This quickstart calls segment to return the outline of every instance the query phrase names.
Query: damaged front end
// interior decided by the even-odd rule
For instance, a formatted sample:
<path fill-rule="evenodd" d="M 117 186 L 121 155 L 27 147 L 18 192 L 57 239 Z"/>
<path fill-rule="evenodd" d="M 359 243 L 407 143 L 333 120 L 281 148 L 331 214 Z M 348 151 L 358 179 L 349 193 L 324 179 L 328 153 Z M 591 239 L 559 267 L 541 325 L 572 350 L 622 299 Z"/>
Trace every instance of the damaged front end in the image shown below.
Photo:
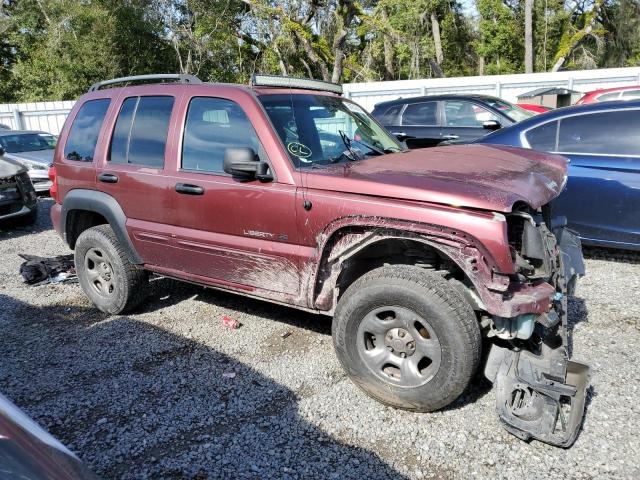
<path fill-rule="evenodd" d="M 589 366 L 570 360 L 567 318 L 567 296 L 573 294 L 577 277 L 585 274 L 579 238 L 566 228 L 566 220 L 562 218 L 551 218 L 550 209 L 547 205 L 539 213 L 522 208 L 507 216 L 509 242 L 517 272 L 513 279 L 515 284 L 544 285 L 549 288 L 549 305 L 544 312 L 525 313 L 509 318 L 494 316 L 485 322 L 489 330 L 487 336 L 493 340 L 485 368 L 485 376 L 495 384 L 497 412 L 506 429 L 523 440 L 535 439 L 564 448 L 571 446 L 576 438 L 583 420 L 589 376 Z"/>

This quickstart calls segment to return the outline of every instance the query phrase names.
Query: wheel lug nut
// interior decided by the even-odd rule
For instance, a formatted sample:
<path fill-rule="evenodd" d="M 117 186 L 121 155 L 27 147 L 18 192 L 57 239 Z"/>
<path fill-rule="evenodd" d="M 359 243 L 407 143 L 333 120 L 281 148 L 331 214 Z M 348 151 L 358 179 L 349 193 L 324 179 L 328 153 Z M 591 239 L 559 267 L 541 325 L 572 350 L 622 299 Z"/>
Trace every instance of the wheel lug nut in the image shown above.
<path fill-rule="evenodd" d="M 401 358 L 405 358 L 406 357 L 406 353 L 403 352 L 400 354 Z"/>
<path fill-rule="evenodd" d="M 399 335 L 401 338 L 405 336 L 405 332 L 401 330 L 397 333 L 399 333 Z"/>
<path fill-rule="evenodd" d="M 407 347 L 411 349 L 414 348 L 414 344 L 413 342 L 409 342 L 407 345 Z"/>
<path fill-rule="evenodd" d="M 388 347 L 387 345 L 388 350 L 392 351 L 393 353 L 393 347 L 389 345 Z"/>

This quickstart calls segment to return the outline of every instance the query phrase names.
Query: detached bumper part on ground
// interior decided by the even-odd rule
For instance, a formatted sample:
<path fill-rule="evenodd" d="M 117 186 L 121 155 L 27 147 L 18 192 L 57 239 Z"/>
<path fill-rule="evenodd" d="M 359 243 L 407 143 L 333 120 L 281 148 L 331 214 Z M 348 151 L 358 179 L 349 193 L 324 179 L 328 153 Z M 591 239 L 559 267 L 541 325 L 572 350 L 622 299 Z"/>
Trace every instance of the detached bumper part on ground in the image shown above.
<path fill-rule="evenodd" d="M 495 378 L 491 379 L 495 384 L 496 406 L 499 417 L 508 431 L 523 440 L 536 439 L 559 447 L 570 447 L 576 439 L 583 420 L 587 388 L 589 380 L 589 367 L 579 362 L 569 361 L 564 345 L 554 349 L 544 346 L 544 355 L 538 356 L 525 350 L 516 352 L 493 346 L 490 353 L 489 363 L 500 364 Z"/>
<path fill-rule="evenodd" d="M 590 368 L 582 363 L 569 360 L 569 350 L 567 316 L 567 292 L 572 293 L 577 277 L 585 273 L 579 238 L 563 226 L 564 222 L 553 229 L 558 242 L 561 275 L 555 277 L 555 294 L 552 298 L 550 312 L 528 317 L 540 343 L 533 344 L 530 350 L 523 348 L 506 348 L 496 343 L 492 344 L 485 367 L 485 376 L 495 384 L 496 408 L 500 419 L 509 432 L 524 440 L 536 439 L 560 447 L 570 447 L 576 439 L 583 421 Z M 530 329 L 522 338 L 529 339 L 534 331 Z M 511 336 L 517 339 L 522 327 L 520 323 L 515 323 L 521 329 Z"/>

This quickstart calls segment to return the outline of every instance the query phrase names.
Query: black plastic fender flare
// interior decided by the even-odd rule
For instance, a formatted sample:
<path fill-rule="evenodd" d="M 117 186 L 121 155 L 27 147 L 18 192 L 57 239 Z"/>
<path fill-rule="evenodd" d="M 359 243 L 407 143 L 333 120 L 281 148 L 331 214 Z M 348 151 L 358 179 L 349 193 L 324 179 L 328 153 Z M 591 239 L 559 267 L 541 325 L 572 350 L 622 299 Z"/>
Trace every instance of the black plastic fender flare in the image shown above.
<path fill-rule="evenodd" d="M 142 264 L 143 261 L 137 252 L 130 239 L 126 229 L 126 215 L 115 198 L 110 195 L 100 191 L 81 189 L 73 189 L 67 193 L 62 204 L 61 215 L 61 224 L 65 233 L 65 239 L 71 248 L 73 248 L 69 239 L 70 226 L 67 221 L 67 216 L 70 211 L 75 210 L 83 210 L 97 213 L 103 216 L 110 225 L 119 241 L 126 251 L 129 261 L 135 264 Z"/>

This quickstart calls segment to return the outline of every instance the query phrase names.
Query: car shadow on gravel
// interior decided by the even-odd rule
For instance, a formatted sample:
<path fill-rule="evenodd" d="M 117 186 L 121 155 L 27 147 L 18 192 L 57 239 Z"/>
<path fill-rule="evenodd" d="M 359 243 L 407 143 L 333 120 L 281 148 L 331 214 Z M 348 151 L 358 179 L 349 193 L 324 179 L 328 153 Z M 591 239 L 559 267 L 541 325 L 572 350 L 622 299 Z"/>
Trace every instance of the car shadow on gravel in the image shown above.
<path fill-rule="evenodd" d="M 189 298 L 194 298 L 205 303 L 219 307 L 258 316 L 276 322 L 304 329 L 329 336 L 331 335 L 331 318 L 325 315 L 311 313 L 262 300 L 255 299 L 230 292 L 225 292 L 164 277 L 152 277 L 151 282 L 151 292 L 148 300 L 142 308 L 140 312 L 150 312 L 177 304 Z"/>
<path fill-rule="evenodd" d="M 0 294 L 0 335 L 3 339 L 3 359 L 0 363 L 0 390 L 73 450 L 98 474 L 109 478 L 404 478 L 401 474 L 369 450 L 342 443 L 298 415 L 298 397 L 290 390 L 257 372 L 249 366 L 200 343 L 126 316 L 108 317 L 90 308 L 78 306 L 35 307 Z"/>
<path fill-rule="evenodd" d="M 640 251 L 636 251 L 598 247 L 583 246 L 583 254 L 586 259 L 599 260 L 603 260 L 622 263 L 636 264 L 640 264 Z"/>
<path fill-rule="evenodd" d="M 254 315 L 282 324 L 311 331 L 331 337 L 331 317 L 301 311 L 296 309 L 246 297 L 228 292 L 219 291 L 163 277 L 152 278 L 151 293 L 141 312 L 149 312 L 161 309 L 178 303 L 189 298 L 193 298 L 219 308 L 235 311 L 239 311 Z M 493 385 L 484 377 L 481 367 L 463 394 L 451 404 L 447 406 L 442 410 L 456 410 L 479 400 L 491 391 Z"/>

